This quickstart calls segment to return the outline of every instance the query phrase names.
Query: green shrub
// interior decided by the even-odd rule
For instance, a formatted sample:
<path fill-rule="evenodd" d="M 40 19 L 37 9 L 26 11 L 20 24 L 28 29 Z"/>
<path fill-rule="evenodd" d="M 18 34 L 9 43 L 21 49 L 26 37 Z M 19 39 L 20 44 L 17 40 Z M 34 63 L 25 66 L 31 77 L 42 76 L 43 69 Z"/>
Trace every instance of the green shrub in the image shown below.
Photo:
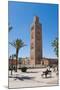
<path fill-rule="evenodd" d="M 22 67 L 21 70 L 22 72 L 26 72 L 27 68 L 28 67 Z"/>

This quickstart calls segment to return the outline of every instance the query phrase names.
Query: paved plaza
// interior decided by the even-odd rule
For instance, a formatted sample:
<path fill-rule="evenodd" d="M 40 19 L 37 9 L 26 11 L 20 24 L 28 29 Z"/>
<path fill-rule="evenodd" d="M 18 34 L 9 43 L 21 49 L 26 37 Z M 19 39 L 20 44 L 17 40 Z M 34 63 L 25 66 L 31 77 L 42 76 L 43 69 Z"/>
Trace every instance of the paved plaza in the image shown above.
<path fill-rule="evenodd" d="M 52 68 L 51 70 L 52 72 L 51 78 L 48 74 L 47 78 L 43 77 L 45 76 L 41 77 L 42 72 L 46 70 L 46 68 L 42 68 L 40 69 L 27 69 L 27 72 L 23 73 L 25 72 L 21 72 L 21 70 L 18 70 L 18 72 L 14 72 L 13 70 L 13 75 L 11 75 L 11 71 L 9 71 L 9 88 L 18 88 L 29 87 L 33 87 L 46 86 L 53 86 L 54 84 L 54 86 L 57 85 L 58 85 L 58 74 L 57 76 L 55 71 L 54 73 Z"/>

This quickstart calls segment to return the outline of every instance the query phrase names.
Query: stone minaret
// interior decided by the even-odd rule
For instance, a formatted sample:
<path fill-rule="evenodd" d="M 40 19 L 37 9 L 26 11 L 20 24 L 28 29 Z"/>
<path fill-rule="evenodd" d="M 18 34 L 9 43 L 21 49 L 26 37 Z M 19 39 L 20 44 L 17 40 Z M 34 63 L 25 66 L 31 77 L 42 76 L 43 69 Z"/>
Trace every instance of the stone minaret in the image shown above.
<path fill-rule="evenodd" d="M 39 18 L 36 16 L 35 15 L 31 28 L 31 32 L 30 36 L 31 34 L 30 43 L 30 64 L 33 65 L 40 64 L 40 61 L 42 57 L 42 25 L 43 24 L 39 23 Z"/>

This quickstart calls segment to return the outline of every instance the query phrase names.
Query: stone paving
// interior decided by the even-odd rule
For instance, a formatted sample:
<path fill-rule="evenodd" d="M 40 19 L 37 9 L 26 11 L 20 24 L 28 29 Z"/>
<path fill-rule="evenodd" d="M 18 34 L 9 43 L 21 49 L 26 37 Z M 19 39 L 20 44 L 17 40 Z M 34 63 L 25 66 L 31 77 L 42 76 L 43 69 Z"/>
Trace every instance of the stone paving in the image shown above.
<path fill-rule="evenodd" d="M 52 85 L 56 86 L 54 85 L 59 85 L 59 79 L 57 75 L 56 76 L 56 72 L 53 72 L 53 69 L 52 72 L 51 78 L 49 75 L 47 78 L 43 77 L 41 77 L 42 72 L 46 70 L 46 68 L 41 68 L 43 69 L 27 69 L 27 72 L 24 73 L 20 71 L 22 70 L 18 70 L 18 72 L 14 72 L 13 70 L 13 74 L 12 76 L 10 70 L 9 73 L 9 88 L 21 88 L 30 87 L 34 87 L 47 86 L 54 86 Z"/>

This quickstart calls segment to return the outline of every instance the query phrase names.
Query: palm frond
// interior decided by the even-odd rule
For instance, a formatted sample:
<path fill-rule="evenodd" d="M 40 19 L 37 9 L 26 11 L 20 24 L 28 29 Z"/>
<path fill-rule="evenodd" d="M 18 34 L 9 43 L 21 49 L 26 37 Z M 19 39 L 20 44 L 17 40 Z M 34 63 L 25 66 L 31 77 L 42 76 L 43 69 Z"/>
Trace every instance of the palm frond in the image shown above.
<path fill-rule="evenodd" d="M 12 26 L 8 26 L 8 30 L 9 32 L 14 28 Z"/>
<path fill-rule="evenodd" d="M 15 42 L 9 42 L 10 45 L 16 48 L 16 46 Z"/>

